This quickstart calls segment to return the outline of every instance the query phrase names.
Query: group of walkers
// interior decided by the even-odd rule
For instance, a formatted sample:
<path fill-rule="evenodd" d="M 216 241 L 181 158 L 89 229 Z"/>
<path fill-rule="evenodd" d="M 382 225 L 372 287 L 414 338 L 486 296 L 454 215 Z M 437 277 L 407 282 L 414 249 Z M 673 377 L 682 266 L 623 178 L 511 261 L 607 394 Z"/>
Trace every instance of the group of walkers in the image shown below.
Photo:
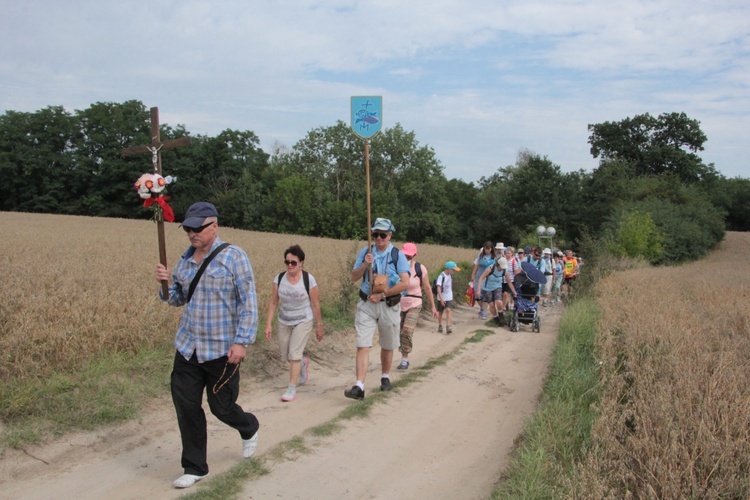
<path fill-rule="evenodd" d="M 239 247 L 221 241 L 218 235 L 218 212 L 212 203 L 199 202 L 190 206 L 181 225 L 191 244 L 171 272 L 162 264 L 156 265 L 155 278 L 162 283 L 171 281 L 167 297 L 160 291 L 160 298 L 172 306 L 184 306 L 175 338 L 176 349 L 170 383 L 182 444 L 181 465 L 185 473 L 172 483 L 177 488 L 187 488 L 206 477 L 209 471 L 207 460 L 207 423 L 202 404 L 205 393 L 210 411 L 222 422 L 238 431 L 242 442 L 242 456 L 249 459 L 257 449 L 259 420 L 237 404 L 240 379 L 239 365 L 246 358 L 248 345 L 255 342 L 258 328 L 258 304 L 253 270 L 247 254 Z M 355 400 L 363 400 L 370 352 L 377 330 L 381 365 L 380 391 L 391 391 L 390 372 L 395 349 L 402 353 L 398 369 L 407 370 L 413 346 L 413 336 L 425 297 L 442 333 L 444 318 L 446 335 L 452 332 L 452 275 L 461 269 L 449 260 L 432 287 L 427 268 L 416 260 L 418 249 L 414 243 L 405 243 L 399 250 L 390 242 L 395 228 L 389 219 L 377 218 L 371 228 L 374 244 L 361 250 L 357 256 L 350 277 L 353 282 L 361 281 L 355 317 L 356 383 L 343 394 Z M 277 336 L 282 361 L 288 364 L 289 382 L 280 400 L 288 403 L 296 399 L 298 386 L 307 383 L 311 366 L 304 352 L 312 333 L 320 342 L 324 335 L 318 286 L 313 275 L 304 270 L 305 253 L 300 246 L 294 245 L 283 251 L 285 270 L 274 277 L 272 294 L 268 305 L 265 338 L 270 341 L 273 334 L 273 320 L 278 309 Z M 499 323 L 508 304 L 516 295 L 511 276 L 517 271 L 524 252 L 487 242 L 475 263 L 472 276 L 480 303 L 480 317 L 485 318 L 488 308 Z M 532 256 L 555 276 L 564 276 L 569 287 L 576 273 L 569 280 L 565 261 L 558 266 L 560 256 L 554 255 L 554 263 L 535 251 Z M 550 304 L 558 301 L 553 284 Z"/>
<path fill-rule="evenodd" d="M 546 283 L 539 286 L 536 294 L 543 307 L 556 305 L 561 301 L 561 297 L 570 293 L 579 269 L 579 260 L 573 256 L 572 250 L 554 252 L 549 248 L 532 247 L 528 246 L 524 248 L 505 247 L 502 242 L 494 244 L 487 240 L 474 261 L 471 278 L 475 299 L 479 304 L 478 318 L 488 320 L 488 310 L 498 326 L 505 323 L 504 313 L 512 308 L 515 299 L 519 293 L 516 289 L 519 285 L 518 276 L 524 274 L 521 263 L 526 262 L 530 263 L 546 277 Z"/>
<path fill-rule="evenodd" d="M 171 272 L 161 263 L 156 265 L 155 279 L 163 283 L 170 282 L 167 296 L 160 290 L 160 298 L 171 306 L 184 307 L 175 338 L 176 349 L 170 383 L 182 444 L 181 465 L 185 473 L 173 482 L 175 488 L 188 488 L 207 476 L 207 423 L 202 404 L 204 392 L 210 411 L 222 422 L 237 430 L 241 438 L 243 459 L 252 457 L 258 447 L 258 418 L 237 404 L 240 385 L 239 365 L 246 358 L 248 345 L 256 341 L 258 326 L 258 304 L 253 270 L 245 250 L 220 240 L 218 233 L 218 212 L 212 203 L 198 202 L 190 206 L 181 225 L 191 243 Z M 359 252 L 351 273 L 352 282 L 362 280 L 355 318 L 356 338 L 356 384 L 344 392 L 348 398 L 363 399 L 370 351 L 377 329 L 382 371 L 379 390 L 391 391 L 390 372 L 394 350 L 398 348 L 402 356 L 398 369 L 408 369 L 413 335 L 422 306 L 422 291 L 430 303 L 432 315 L 441 323 L 445 313 L 447 334 L 451 332 L 452 289 L 449 276 L 460 270 L 452 260 L 447 263 L 435 296 L 432 292 L 426 267 L 416 261 L 417 247 L 411 242 L 396 250 L 390 241 L 395 228 L 389 219 L 378 218 L 370 229 L 376 244 Z M 312 333 L 319 342 L 324 334 L 318 287 L 313 275 L 304 270 L 305 252 L 295 244 L 284 251 L 285 271 L 275 276 L 271 298 L 268 305 L 265 338 L 271 340 L 273 333 L 273 320 L 278 309 L 277 334 L 282 361 L 288 364 L 289 382 L 281 398 L 285 403 L 297 399 L 297 387 L 307 382 L 311 367 L 304 351 Z"/>

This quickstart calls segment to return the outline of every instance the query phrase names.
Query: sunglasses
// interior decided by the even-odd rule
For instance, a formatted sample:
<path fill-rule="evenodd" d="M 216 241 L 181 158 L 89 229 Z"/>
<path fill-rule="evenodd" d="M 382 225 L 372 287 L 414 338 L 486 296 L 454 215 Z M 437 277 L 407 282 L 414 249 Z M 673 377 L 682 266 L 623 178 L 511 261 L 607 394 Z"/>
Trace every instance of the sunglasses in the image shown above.
<path fill-rule="evenodd" d="M 191 231 L 197 234 L 201 233 L 203 230 L 207 228 L 213 224 L 213 222 L 204 225 L 197 228 L 194 228 L 186 226 L 182 226 L 183 230 L 187 233 L 191 232 Z"/>
<path fill-rule="evenodd" d="M 299 261 L 293 260 L 284 260 L 284 264 L 287 266 L 289 266 L 296 267 L 299 263 Z"/>
<path fill-rule="evenodd" d="M 373 232 L 372 234 L 373 238 L 377 238 L 384 239 L 388 236 L 388 233 L 384 232 Z"/>

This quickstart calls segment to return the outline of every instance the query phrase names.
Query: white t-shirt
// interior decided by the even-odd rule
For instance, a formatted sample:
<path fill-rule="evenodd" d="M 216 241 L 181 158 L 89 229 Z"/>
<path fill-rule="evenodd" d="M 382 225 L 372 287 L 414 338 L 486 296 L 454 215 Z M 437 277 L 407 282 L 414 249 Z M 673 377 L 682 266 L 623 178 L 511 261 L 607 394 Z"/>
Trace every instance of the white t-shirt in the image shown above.
<path fill-rule="evenodd" d="M 452 279 L 452 275 L 447 274 L 443 272 L 440 275 L 437 280 L 437 285 L 441 287 L 440 291 L 443 299 L 445 302 L 453 300 Z"/>
<path fill-rule="evenodd" d="M 288 274 L 285 273 L 281 280 L 280 284 L 278 280 L 279 275 L 275 275 L 274 282 L 278 285 L 279 305 L 278 321 L 282 324 L 292 326 L 314 319 L 310 299 L 304 285 L 304 280 L 302 275 L 296 284 L 291 284 L 288 280 Z M 311 290 L 317 285 L 313 275 L 308 273 L 309 279 L 309 286 Z"/>

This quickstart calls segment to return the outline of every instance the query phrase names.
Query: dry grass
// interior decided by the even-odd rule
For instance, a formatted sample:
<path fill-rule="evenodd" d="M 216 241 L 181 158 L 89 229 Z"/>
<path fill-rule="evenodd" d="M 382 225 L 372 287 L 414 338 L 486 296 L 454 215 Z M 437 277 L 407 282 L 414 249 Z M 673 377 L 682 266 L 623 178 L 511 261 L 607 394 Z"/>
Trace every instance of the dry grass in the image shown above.
<path fill-rule="evenodd" d="M 159 286 L 152 276 L 158 257 L 156 227 L 153 222 L 113 219 L 15 213 L 3 213 L 0 224 L 4 238 L 0 242 L 0 376 L 4 380 L 42 379 L 60 371 L 76 371 L 102 353 L 138 351 L 171 344 L 180 312 L 161 303 L 157 296 Z M 265 314 L 274 275 L 283 270 L 283 250 L 293 244 L 300 244 L 307 254 L 305 268 L 315 276 L 319 284 L 323 303 L 331 305 L 339 301 L 342 283 L 346 283 L 356 251 L 365 244 L 359 242 L 244 231 L 221 227 L 220 237 L 245 249 L 250 257 L 255 273 L 261 316 Z M 420 259 L 433 273 L 449 258 L 457 261 L 474 259 L 475 251 L 435 245 L 420 245 Z M 188 245 L 187 237 L 177 224 L 166 224 L 168 260 L 174 264 Z M 270 357 L 276 348 L 259 340 L 260 357 L 266 349 Z"/>
<path fill-rule="evenodd" d="M 616 273 L 597 284 L 597 299 L 602 312 L 601 331 L 597 347 L 603 363 L 600 414 L 593 431 L 593 446 L 588 458 L 579 469 L 572 489 L 576 497 L 595 498 L 746 498 L 750 495 L 750 344 L 750 266 L 744 261 L 750 250 L 750 234 L 727 233 L 726 239 L 710 257 L 699 262 L 674 268 L 640 269 Z"/>

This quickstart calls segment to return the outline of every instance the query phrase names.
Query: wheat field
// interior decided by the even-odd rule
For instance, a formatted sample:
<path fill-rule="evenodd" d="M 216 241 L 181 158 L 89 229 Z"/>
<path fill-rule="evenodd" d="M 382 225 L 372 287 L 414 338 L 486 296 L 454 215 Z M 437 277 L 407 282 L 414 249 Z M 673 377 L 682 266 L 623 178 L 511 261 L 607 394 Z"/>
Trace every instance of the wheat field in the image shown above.
<path fill-rule="evenodd" d="M 578 471 L 577 484 L 572 488 L 578 498 L 620 498 L 625 490 L 634 498 L 746 498 L 750 491 L 750 286 L 750 266 L 743 260 L 750 250 L 750 233 L 727 233 L 726 238 L 705 260 L 677 267 L 637 269 L 615 273 L 596 284 L 597 299 L 602 315 L 597 345 L 601 371 L 599 416 L 594 426 L 592 450 Z"/>
<path fill-rule="evenodd" d="M 46 376 L 58 370 L 74 370 L 98 354 L 111 351 L 130 352 L 172 342 L 181 309 L 165 306 L 158 297 L 159 283 L 152 277 L 158 258 L 157 229 L 152 221 L 4 212 L 0 218 L 0 228 L 4 237 L 0 242 L 0 374 L 4 380 Z M 318 282 L 323 304 L 335 304 L 347 279 L 357 251 L 365 245 L 365 241 L 350 241 L 246 231 L 219 227 L 220 238 L 243 248 L 249 255 L 255 274 L 261 322 L 265 315 L 274 276 L 283 270 L 283 251 L 292 244 L 300 244 L 306 253 L 305 269 L 312 273 Z M 473 261 L 476 250 L 433 245 L 418 245 L 420 252 L 417 259 L 426 265 L 433 277 L 446 260 Z M 170 269 L 190 244 L 179 224 L 165 224 L 167 255 Z M 393 243 L 400 247 L 397 231 Z"/>

